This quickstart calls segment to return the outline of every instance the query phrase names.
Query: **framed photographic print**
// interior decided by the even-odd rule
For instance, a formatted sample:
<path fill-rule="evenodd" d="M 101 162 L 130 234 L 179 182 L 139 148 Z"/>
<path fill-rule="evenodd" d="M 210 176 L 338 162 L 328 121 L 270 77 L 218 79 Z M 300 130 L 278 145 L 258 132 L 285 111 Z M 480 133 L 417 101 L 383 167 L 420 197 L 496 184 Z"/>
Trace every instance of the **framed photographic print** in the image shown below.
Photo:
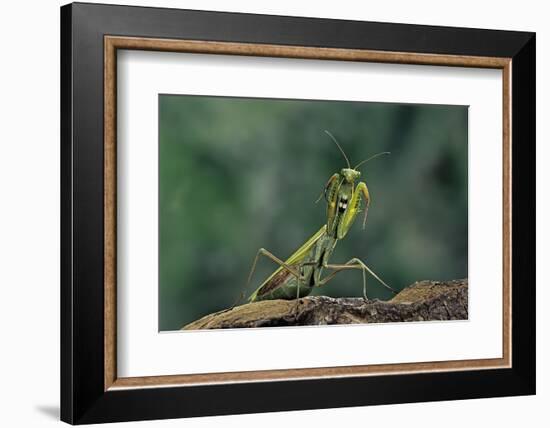
<path fill-rule="evenodd" d="M 61 362 L 62 420 L 75 424 L 531 394 L 535 394 L 535 184 L 535 37 L 533 33 L 75 3 L 61 8 L 61 180 L 62 202 Z"/>

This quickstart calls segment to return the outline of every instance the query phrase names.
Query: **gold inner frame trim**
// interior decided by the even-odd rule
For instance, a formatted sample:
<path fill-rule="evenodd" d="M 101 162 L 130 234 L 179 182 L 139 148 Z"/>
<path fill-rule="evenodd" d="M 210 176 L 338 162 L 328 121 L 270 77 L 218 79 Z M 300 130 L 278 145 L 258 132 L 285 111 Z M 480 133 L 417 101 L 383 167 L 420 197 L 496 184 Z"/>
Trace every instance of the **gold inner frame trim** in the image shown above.
<path fill-rule="evenodd" d="M 505 368 L 511 367 L 511 273 L 511 194 L 512 176 L 511 153 L 511 58 L 431 54 L 314 47 L 187 40 L 105 36 L 104 41 L 104 390 L 152 387 L 187 386 L 210 384 L 292 380 L 318 378 L 356 377 L 361 376 Z M 117 49 L 270 57 L 426 65 L 486 68 L 502 69 L 503 86 L 503 286 L 503 320 L 502 327 L 503 341 L 502 358 L 370 365 L 216 373 L 117 378 L 116 355 L 117 328 L 116 317 L 116 187 L 116 128 Z"/>

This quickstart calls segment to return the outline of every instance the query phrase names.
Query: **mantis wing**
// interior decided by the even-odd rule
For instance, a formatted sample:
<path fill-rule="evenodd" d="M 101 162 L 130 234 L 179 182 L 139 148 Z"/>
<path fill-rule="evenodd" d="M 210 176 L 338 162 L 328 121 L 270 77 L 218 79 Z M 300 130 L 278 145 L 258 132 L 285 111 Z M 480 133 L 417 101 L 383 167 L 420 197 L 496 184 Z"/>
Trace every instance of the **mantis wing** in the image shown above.
<path fill-rule="evenodd" d="M 286 260 L 285 259 L 285 264 L 290 265 L 294 265 L 300 263 L 309 253 L 312 248 L 317 242 L 326 232 L 326 225 L 324 225 L 311 237 L 299 248 Z M 263 288 L 270 284 L 271 280 L 281 273 L 284 268 L 281 266 L 272 273 L 255 291 L 250 297 L 249 300 L 254 300 L 256 295 L 262 295 Z"/>

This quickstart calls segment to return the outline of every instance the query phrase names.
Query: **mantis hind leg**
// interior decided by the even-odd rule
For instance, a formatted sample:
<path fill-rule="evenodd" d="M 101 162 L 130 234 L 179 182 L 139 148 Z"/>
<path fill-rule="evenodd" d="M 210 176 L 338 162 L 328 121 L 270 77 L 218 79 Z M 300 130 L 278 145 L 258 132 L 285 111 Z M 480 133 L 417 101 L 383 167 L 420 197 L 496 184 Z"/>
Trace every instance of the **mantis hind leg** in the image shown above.
<path fill-rule="evenodd" d="M 231 310 L 235 307 L 241 302 L 244 297 L 249 286 L 256 268 L 260 256 L 264 256 L 271 260 L 297 278 L 300 278 L 300 274 L 294 269 L 267 250 L 261 247 L 256 254 L 244 288 L 235 302 L 228 308 L 222 311 L 221 313 L 226 312 Z"/>
<path fill-rule="evenodd" d="M 318 286 L 324 285 L 334 278 L 336 274 L 344 270 L 355 269 L 361 269 L 363 277 L 363 296 L 365 300 L 368 300 L 366 289 L 366 272 L 370 273 L 373 277 L 379 281 L 384 287 L 390 290 L 394 294 L 398 294 L 395 290 L 387 284 L 375 273 L 367 266 L 364 262 L 357 258 L 353 258 L 344 264 L 327 264 L 325 268 L 334 270 L 333 272 L 319 282 Z"/>
<path fill-rule="evenodd" d="M 287 271 L 294 276 L 299 279 L 301 275 L 296 270 L 264 248 L 260 248 L 257 253 L 255 257 L 245 285 L 245 289 L 244 289 L 236 303 L 232 307 L 236 306 L 244 297 L 245 293 L 249 286 L 256 268 L 258 260 L 262 256 L 266 257 Z"/>

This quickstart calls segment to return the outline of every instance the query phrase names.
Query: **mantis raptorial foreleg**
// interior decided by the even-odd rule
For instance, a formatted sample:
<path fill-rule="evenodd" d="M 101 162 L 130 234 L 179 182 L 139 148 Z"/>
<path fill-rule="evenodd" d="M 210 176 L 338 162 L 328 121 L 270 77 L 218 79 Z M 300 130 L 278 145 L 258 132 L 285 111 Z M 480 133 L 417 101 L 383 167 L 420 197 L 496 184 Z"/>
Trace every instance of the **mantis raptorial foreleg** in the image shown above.
<path fill-rule="evenodd" d="M 366 276 L 365 272 L 368 272 L 375 278 L 385 287 L 390 290 L 394 295 L 397 292 L 389 286 L 362 261 L 357 258 L 353 258 L 344 264 L 327 264 L 323 268 L 335 270 L 317 284 L 320 286 L 324 285 L 335 277 L 336 274 L 344 270 L 355 269 L 361 269 L 363 276 L 363 297 L 368 301 L 366 290 Z"/>

